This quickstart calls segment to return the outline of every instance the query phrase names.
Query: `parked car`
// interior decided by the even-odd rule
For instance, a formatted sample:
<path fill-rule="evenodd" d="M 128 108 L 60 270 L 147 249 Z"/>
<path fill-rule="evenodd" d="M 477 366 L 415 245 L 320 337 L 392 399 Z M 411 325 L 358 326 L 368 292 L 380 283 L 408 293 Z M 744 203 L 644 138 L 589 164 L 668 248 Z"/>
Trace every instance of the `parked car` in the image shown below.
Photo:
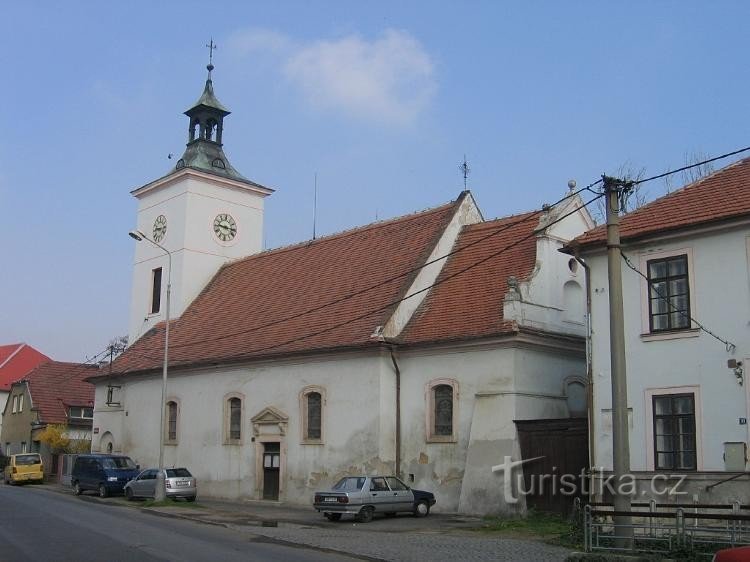
<path fill-rule="evenodd" d="M 747 562 L 750 558 L 750 546 L 743 546 L 739 547 L 731 548 L 717 551 L 713 557 L 711 562 Z"/>
<path fill-rule="evenodd" d="M 7 484 L 19 484 L 25 482 L 43 482 L 44 476 L 42 459 L 38 453 L 26 453 L 24 454 L 17 454 L 9 456 L 8 463 L 4 470 L 4 482 Z"/>
<path fill-rule="evenodd" d="M 172 499 L 183 498 L 190 502 L 195 501 L 197 494 L 197 482 L 187 468 L 168 468 L 164 469 L 165 477 L 166 493 L 167 497 Z M 124 492 L 128 500 L 132 500 L 136 498 L 154 498 L 155 494 L 158 471 L 158 468 L 151 468 L 142 471 L 138 476 L 126 484 L 124 488 Z"/>
<path fill-rule="evenodd" d="M 84 454 L 76 457 L 71 476 L 71 484 L 77 496 L 86 490 L 96 490 L 100 497 L 106 497 L 111 494 L 122 493 L 125 484 L 137 476 L 139 472 L 139 468 L 129 457 L 122 455 L 96 454 Z"/>
<path fill-rule="evenodd" d="M 418 517 L 427 516 L 436 501 L 432 493 L 410 488 L 395 476 L 359 476 L 355 477 L 345 477 L 338 481 L 329 491 L 315 492 L 313 507 L 331 521 L 339 521 L 343 514 L 353 514 L 359 522 L 370 522 L 375 513 L 383 513 L 387 516 L 393 516 L 400 512 L 408 512 Z"/>

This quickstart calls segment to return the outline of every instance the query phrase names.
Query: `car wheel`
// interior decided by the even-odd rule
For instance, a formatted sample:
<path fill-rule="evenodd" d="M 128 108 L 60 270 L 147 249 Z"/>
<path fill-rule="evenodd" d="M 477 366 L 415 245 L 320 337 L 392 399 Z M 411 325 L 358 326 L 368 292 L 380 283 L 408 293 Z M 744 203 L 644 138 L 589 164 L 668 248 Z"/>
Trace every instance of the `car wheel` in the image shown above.
<path fill-rule="evenodd" d="M 374 508 L 368 506 L 364 506 L 360 511 L 357 516 L 358 522 L 363 523 L 367 523 L 373 520 Z"/>
<path fill-rule="evenodd" d="M 104 484 L 100 484 L 98 488 L 99 497 L 104 498 L 108 497 L 108 491 L 105 485 Z"/>
<path fill-rule="evenodd" d="M 134 499 L 134 497 L 133 492 L 131 488 L 126 488 L 125 491 L 125 495 L 127 500 L 129 501 L 133 501 Z"/>
<path fill-rule="evenodd" d="M 413 513 L 415 517 L 424 517 L 428 515 L 430 510 L 430 506 L 427 502 L 423 500 L 415 504 Z"/>
<path fill-rule="evenodd" d="M 329 521 L 338 521 L 340 520 L 342 515 L 339 513 L 326 513 L 325 516 Z"/>
<path fill-rule="evenodd" d="M 80 482 L 75 482 L 73 488 L 74 486 L 74 491 L 75 495 L 81 495 L 83 490 L 82 489 L 79 483 Z"/>
<path fill-rule="evenodd" d="M 185 498 L 188 502 L 194 502 L 196 500 L 196 496 L 190 496 Z"/>

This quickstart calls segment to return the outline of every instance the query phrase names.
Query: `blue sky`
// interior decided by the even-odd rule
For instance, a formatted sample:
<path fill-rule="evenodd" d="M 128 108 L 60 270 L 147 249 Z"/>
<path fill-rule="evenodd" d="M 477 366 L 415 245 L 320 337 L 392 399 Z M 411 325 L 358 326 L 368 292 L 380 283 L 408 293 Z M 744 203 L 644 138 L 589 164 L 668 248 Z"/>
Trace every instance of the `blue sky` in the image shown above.
<path fill-rule="evenodd" d="M 748 77 L 748 2 L 314 2 L 132 2 L 124 3 L 80 2 L 13 2 L 3 7 L 6 28 L 1 38 L 3 131 L 0 135 L 0 237 L 2 248 L 0 343 L 25 341 L 56 359 L 79 361 L 100 351 L 112 337 L 126 333 L 134 242 L 126 234 L 134 225 L 136 204 L 129 191 L 166 173 L 186 143 L 187 118 L 181 114 L 202 92 L 209 37 L 216 41 L 214 82 L 218 98 L 233 111 L 225 123 L 224 147 L 233 165 L 247 177 L 278 190 L 267 201 L 265 242 L 269 248 L 311 237 L 313 178 L 318 175 L 318 232 L 323 234 L 432 206 L 455 198 L 463 187 L 458 167 L 465 153 L 472 171 L 468 183 L 487 218 L 533 209 L 562 196 L 571 177 L 584 185 L 627 164 L 654 174 L 682 165 L 688 153 L 720 154 L 750 144 Z M 651 197 L 662 194 L 663 183 L 649 186 Z"/>

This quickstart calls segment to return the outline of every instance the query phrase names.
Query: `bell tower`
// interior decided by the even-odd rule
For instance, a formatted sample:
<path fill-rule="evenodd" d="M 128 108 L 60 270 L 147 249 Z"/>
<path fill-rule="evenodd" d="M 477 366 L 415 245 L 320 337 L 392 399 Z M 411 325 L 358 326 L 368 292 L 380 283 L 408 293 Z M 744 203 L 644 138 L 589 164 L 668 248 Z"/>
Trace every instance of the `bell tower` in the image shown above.
<path fill-rule="evenodd" d="M 247 179 L 230 164 L 223 148 L 224 120 L 231 112 L 220 103 L 214 92 L 212 74 L 214 67 L 211 59 L 207 66 L 208 74 L 202 94 L 184 114 L 189 118 L 188 140 L 185 151 L 172 170 L 164 176 L 132 191 L 132 195 L 138 200 L 137 230 L 148 238 L 136 244 L 130 309 L 129 340 L 131 344 L 165 317 L 167 279 L 171 279 L 171 318 L 178 318 L 225 262 L 262 251 L 264 200 L 273 190 Z"/>

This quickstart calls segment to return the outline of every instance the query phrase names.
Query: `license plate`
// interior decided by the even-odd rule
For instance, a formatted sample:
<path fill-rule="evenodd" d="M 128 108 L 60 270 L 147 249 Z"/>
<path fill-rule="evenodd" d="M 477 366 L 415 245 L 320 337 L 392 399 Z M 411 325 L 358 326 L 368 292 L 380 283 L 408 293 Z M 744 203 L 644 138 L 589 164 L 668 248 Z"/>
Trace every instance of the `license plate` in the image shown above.
<path fill-rule="evenodd" d="M 189 485 L 189 481 L 177 481 L 176 483 L 177 487 L 188 487 Z"/>
<path fill-rule="evenodd" d="M 325 502 L 336 502 L 337 500 L 337 498 L 333 497 L 326 497 L 322 500 Z"/>

